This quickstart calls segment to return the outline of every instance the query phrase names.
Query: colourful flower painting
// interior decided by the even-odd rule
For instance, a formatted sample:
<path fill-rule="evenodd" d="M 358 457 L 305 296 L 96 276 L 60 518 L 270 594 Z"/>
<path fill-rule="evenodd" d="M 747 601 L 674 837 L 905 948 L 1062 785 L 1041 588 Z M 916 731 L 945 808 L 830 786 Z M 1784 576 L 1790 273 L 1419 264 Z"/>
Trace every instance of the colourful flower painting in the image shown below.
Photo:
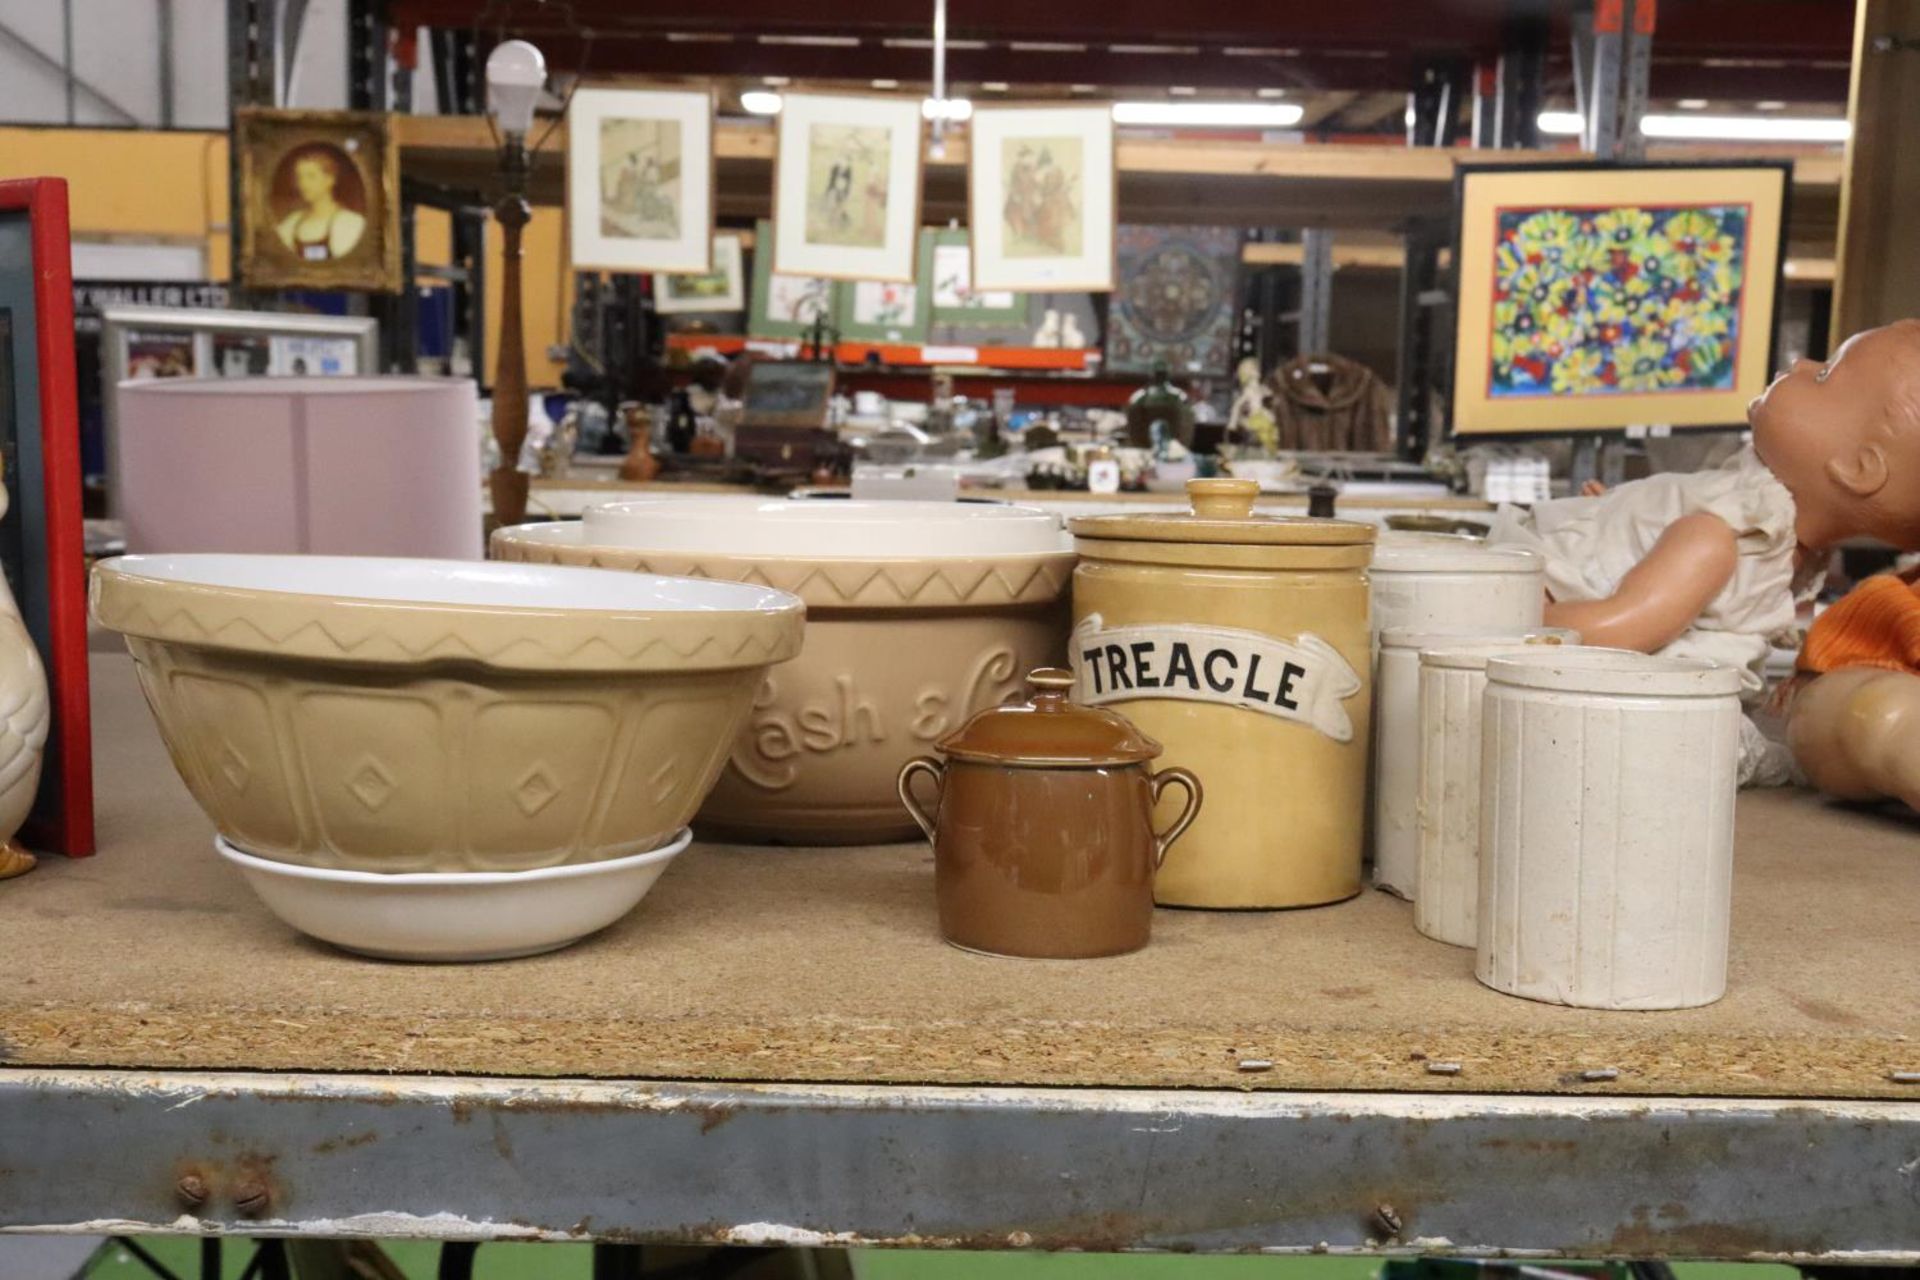
<path fill-rule="evenodd" d="M 1726 392 L 1736 389 L 1753 211 L 1746 203 L 1629 205 L 1613 207 L 1503 207 L 1496 209 L 1487 393 L 1490 399 L 1542 396 L 1593 396 L 1656 392 Z"/>

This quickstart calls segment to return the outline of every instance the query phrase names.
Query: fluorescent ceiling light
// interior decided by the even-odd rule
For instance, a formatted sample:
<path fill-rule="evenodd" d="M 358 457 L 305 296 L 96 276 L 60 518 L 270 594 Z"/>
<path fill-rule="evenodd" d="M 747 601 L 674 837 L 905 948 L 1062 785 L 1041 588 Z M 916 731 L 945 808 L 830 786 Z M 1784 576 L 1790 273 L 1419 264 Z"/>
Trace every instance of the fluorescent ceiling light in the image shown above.
<path fill-rule="evenodd" d="M 882 90 L 888 90 L 897 89 L 900 82 L 896 79 L 884 78 L 882 79 L 873 79 L 871 82 L 871 88 Z"/>
<path fill-rule="evenodd" d="M 1297 123 L 1304 116 L 1304 107 L 1290 103 L 1215 102 L 1119 102 L 1111 109 L 1116 124 L 1179 127 L 1286 127 Z"/>
<path fill-rule="evenodd" d="M 1757 109 L 1767 111 L 1783 110 L 1787 104 L 1781 100 L 1763 100 L 1755 104 Z"/>
<path fill-rule="evenodd" d="M 992 92 L 1008 92 L 1011 88 L 1010 83 L 1006 82 L 992 81 L 982 82 L 981 88 L 985 91 Z"/>
<path fill-rule="evenodd" d="M 1777 142 L 1845 142 L 1851 130 L 1846 119 L 1827 118 L 1649 114 L 1642 118 L 1641 131 L 1646 138 L 1682 140 Z M 1547 111 L 1536 117 L 1540 133 L 1557 136 L 1579 136 L 1583 131 L 1584 120 L 1577 112 Z"/>
<path fill-rule="evenodd" d="M 1677 101 L 1676 105 L 1679 109 L 1693 111 L 1702 110 L 1708 106 L 1708 100 L 1701 98 L 1684 98 Z"/>
<path fill-rule="evenodd" d="M 1256 96 L 1263 99 L 1276 99 L 1285 97 L 1287 90 L 1283 88 L 1265 87 L 1256 90 Z"/>
<path fill-rule="evenodd" d="M 780 94 L 766 91 L 745 91 L 740 96 L 741 106 L 748 112 L 755 115 L 769 116 L 778 114 L 782 107 L 782 98 Z"/>
<path fill-rule="evenodd" d="M 922 100 L 921 109 L 923 118 L 930 120 L 942 119 L 950 121 L 966 121 L 972 116 L 972 105 L 969 99 L 961 98 L 951 98 L 942 100 L 929 97 Z"/>
<path fill-rule="evenodd" d="M 1649 138 L 1778 142 L 1845 142 L 1850 134 L 1849 121 L 1841 118 L 1716 116 L 1690 115 L 1646 115 L 1642 121 L 1642 133 Z"/>

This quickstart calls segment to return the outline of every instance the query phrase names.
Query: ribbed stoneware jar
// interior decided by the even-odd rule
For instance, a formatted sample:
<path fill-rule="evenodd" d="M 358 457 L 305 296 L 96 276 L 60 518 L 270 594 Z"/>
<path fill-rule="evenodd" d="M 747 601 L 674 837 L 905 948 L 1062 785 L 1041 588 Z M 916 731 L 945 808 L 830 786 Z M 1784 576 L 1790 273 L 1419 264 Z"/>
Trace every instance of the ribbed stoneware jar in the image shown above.
<path fill-rule="evenodd" d="M 1541 628 L 1515 635 L 1442 637 L 1418 648 L 1417 782 L 1412 799 L 1416 855 L 1414 870 L 1415 925 L 1420 932 L 1439 941 L 1468 948 L 1475 946 L 1478 887 L 1481 750 L 1481 713 L 1488 658 L 1536 645 L 1578 645 L 1579 633 L 1563 628 Z"/>
<path fill-rule="evenodd" d="M 1081 558 L 1073 585 L 1075 628 L 1069 644 L 1077 702 L 1112 706 L 1165 746 L 1165 762 L 1194 771 L 1207 789 L 1208 803 L 1156 878 L 1156 900 L 1163 905 L 1223 908 L 1299 907 L 1337 901 L 1359 892 L 1370 701 L 1370 644 L 1366 577 L 1373 527 L 1346 521 L 1252 515 L 1257 486 L 1252 480 L 1191 480 L 1189 513 L 1083 517 L 1070 522 Z M 1173 818 L 1168 800 L 1155 813 L 1161 824 Z"/>
<path fill-rule="evenodd" d="M 1699 661 L 1578 647 L 1489 659 L 1482 725 L 1481 856 L 1476 973 L 1495 990 L 1542 1001 L 1601 1009 L 1674 1009 L 1710 1004 L 1725 993 L 1740 715 L 1740 670 Z"/>
<path fill-rule="evenodd" d="M 1411 901 L 1419 896 L 1420 771 L 1423 736 L 1420 687 L 1422 651 L 1456 640 L 1502 648 L 1520 646 L 1532 635 L 1545 634 L 1542 628 L 1488 629 L 1464 637 L 1416 628 L 1396 628 L 1381 632 L 1375 675 L 1374 718 L 1374 776 L 1371 797 L 1374 885 Z M 1560 633 L 1561 640 L 1578 640 L 1569 633 Z"/>

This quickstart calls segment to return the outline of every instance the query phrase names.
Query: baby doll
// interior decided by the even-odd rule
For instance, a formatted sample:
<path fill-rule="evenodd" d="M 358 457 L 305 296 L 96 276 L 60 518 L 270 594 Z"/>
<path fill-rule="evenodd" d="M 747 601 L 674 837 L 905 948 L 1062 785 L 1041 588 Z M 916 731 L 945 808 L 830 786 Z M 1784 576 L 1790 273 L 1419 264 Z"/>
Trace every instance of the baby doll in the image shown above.
<path fill-rule="evenodd" d="M 1872 536 L 1902 548 L 1920 547 L 1920 320 L 1907 320 L 1850 338 L 1827 363 L 1799 360 L 1748 407 L 1754 443 L 1717 471 L 1653 476 L 1600 494 L 1537 504 L 1530 512 L 1505 507 L 1496 518 L 1491 540 L 1538 549 L 1547 560 L 1547 624 L 1577 629 L 1588 644 L 1705 658 L 1746 669 L 1749 693 L 1758 694 L 1770 635 L 1794 622 L 1796 586 L 1818 574 L 1831 547 L 1852 536 Z"/>
<path fill-rule="evenodd" d="M 1891 575 L 1869 578 L 1816 620 L 1800 653 L 1788 735 L 1796 760 L 1813 785 L 1844 800 L 1871 800 L 1890 796 L 1920 811 L 1920 584 Z"/>

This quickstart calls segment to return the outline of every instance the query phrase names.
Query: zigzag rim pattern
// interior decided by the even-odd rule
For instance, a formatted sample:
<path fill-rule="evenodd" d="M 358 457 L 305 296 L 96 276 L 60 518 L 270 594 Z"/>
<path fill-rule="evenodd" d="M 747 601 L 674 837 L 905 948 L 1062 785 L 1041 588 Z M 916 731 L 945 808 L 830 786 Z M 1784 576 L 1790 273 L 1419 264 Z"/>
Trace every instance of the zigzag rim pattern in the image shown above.
<path fill-rule="evenodd" d="M 965 608 L 1052 603 L 1063 595 L 1078 557 L 1070 551 L 949 561 L 816 560 L 783 562 L 778 559 L 665 554 L 619 548 L 572 545 L 517 539 L 502 531 L 494 536 L 493 553 L 500 560 L 559 564 L 740 582 L 770 587 L 800 596 L 810 608 Z"/>

